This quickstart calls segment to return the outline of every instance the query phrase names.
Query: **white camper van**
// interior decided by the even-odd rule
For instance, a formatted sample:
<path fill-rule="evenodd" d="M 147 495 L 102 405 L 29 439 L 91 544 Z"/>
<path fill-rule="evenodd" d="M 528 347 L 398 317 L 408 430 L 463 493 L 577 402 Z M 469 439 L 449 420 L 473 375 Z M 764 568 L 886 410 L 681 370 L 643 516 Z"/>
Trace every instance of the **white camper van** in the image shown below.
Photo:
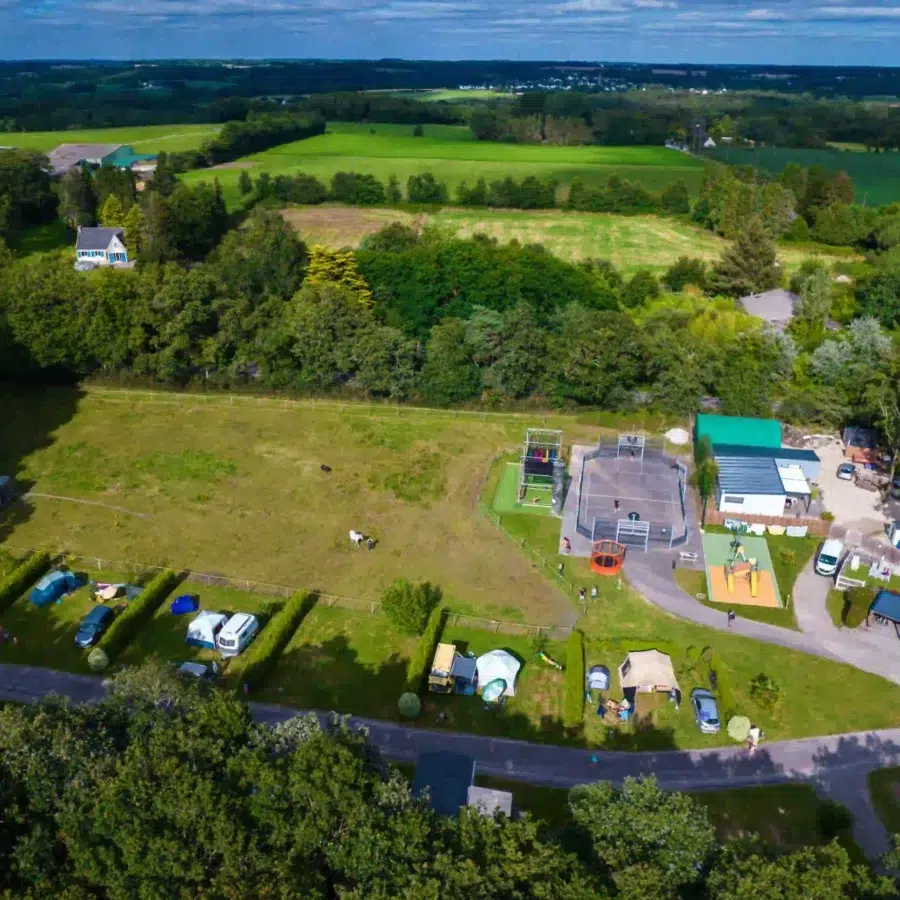
<path fill-rule="evenodd" d="M 259 622 L 255 616 L 243 613 L 237 613 L 230 618 L 222 628 L 217 637 L 217 648 L 224 658 L 238 656 L 251 642 L 259 630 Z"/>
<path fill-rule="evenodd" d="M 815 566 L 815 570 L 818 574 L 831 577 L 836 574 L 841 559 L 844 553 L 844 547 L 841 541 L 834 539 L 830 539 L 825 541 L 819 553 Z"/>

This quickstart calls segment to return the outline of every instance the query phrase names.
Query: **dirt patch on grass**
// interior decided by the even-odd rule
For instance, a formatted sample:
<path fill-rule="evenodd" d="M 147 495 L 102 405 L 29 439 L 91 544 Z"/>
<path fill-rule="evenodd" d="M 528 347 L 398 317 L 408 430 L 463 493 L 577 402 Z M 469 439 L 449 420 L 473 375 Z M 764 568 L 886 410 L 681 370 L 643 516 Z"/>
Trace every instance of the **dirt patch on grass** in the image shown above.
<path fill-rule="evenodd" d="M 333 247 L 358 247 L 364 238 L 395 222 L 412 225 L 416 217 L 400 210 L 376 208 L 364 208 L 326 205 L 322 206 L 286 208 L 281 211 L 282 216 L 294 227 L 307 242 Z"/>
<path fill-rule="evenodd" d="M 216 170 L 236 170 L 249 169 L 255 167 L 258 163 L 251 161 L 245 161 L 235 161 L 218 164 L 209 168 Z"/>

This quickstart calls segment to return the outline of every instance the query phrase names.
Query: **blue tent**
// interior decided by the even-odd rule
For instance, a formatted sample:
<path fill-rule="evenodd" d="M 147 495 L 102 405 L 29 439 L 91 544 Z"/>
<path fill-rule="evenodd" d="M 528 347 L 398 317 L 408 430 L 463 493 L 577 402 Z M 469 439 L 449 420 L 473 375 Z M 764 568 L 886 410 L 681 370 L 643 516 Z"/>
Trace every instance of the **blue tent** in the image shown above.
<path fill-rule="evenodd" d="M 870 613 L 887 619 L 896 623 L 900 623 L 900 593 L 893 592 L 888 590 L 881 590 L 876 596 L 870 611 Z"/>
<path fill-rule="evenodd" d="M 48 574 L 42 578 L 32 590 L 30 596 L 31 602 L 40 607 L 45 606 L 57 601 L 66 594 L 77 589 L 80 586 L 76 577 L 71 571 L 56 571 Z"/>
<path fill-rule="evenodd" d="M 170 612 L 175 615 L 180 615 L 195 611 L 199 609 L 199 599 L 198 595 L 192 594 L 185 594 L 177 597 L 170 603 Z"/>

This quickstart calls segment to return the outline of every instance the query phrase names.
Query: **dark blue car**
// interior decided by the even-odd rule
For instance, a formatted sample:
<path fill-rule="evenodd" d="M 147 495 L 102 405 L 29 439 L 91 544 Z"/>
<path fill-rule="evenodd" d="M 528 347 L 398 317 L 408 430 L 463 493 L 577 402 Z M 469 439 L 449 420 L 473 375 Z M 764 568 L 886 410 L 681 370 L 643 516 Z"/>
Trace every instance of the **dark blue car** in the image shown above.
<path fill-rule="evenodd" d="M 114 612 L 112 608 L 104 605 L 97 605 L 82 619 L 75 637 L 75 644 L 79 647 L 86 649 L 94 645 L 108 628 L 114 617 Z"/>

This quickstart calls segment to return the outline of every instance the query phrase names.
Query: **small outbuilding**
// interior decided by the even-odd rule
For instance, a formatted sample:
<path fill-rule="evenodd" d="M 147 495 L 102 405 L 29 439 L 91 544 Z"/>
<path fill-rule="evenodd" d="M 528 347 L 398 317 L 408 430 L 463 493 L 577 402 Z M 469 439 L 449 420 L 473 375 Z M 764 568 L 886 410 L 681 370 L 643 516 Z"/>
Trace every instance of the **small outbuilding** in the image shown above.
<path fill-rule="evenodd" d="M 782 440 L 782 426 L 778 420 L 746 417 L 726 416 L 710 414 L 698 414 L 695 423 L 695 440 L 698 444 L 706 436 L 714 446 L 721 444 L 741 445 L 777 449 L 781 448 Z"/>
<path fill-rule="evenodd" d="M 895 627 L 900 625 L 900 593 L 895 592 L 888 590 L 881 590 L 876 595 L 870 610 L 870 614 L 894 623 Z"/>
<path fill-rule="evenodd" d="M 228 621 L 228 617 L 221 613 L 206 611 L 201 611 L 189 624 L 187 628 L 186 644 L 206 649 L 216 649 L 216 639 L 223 626 Z"/>
<path fill-rule="evenodd" d="M 445 751 L 436 751 L 418 754 L 413 781 L 413 795 L 417 798 L 427 794 L 428 804 L 433 811 L 439 815 L 454 818 L 458 815 L 461 807 L 468 805 L 468 792 L 474 781 L 475 762 L 472 757 L 462 754 Z"/>
<path fill-rule="evenodd" d="M 484 816 L 493 817 L 498 813 L 502 813 L 508 818 L 512 818 L 513 798 L 513 793 L 472 785 L 468 789 L 468 799 L 467 806 L 474 809 Z"/>
<path fill-rule="evenodd" d="M 670 657 L 656 650 L 631 651 L 618 669 L 620 683 L 626 698 L 631 698 L 636 693 L 645 693 L 660 692 L 671 693 L 675 691 L 680 697 L 680 689 L 674 671 Z"/>

